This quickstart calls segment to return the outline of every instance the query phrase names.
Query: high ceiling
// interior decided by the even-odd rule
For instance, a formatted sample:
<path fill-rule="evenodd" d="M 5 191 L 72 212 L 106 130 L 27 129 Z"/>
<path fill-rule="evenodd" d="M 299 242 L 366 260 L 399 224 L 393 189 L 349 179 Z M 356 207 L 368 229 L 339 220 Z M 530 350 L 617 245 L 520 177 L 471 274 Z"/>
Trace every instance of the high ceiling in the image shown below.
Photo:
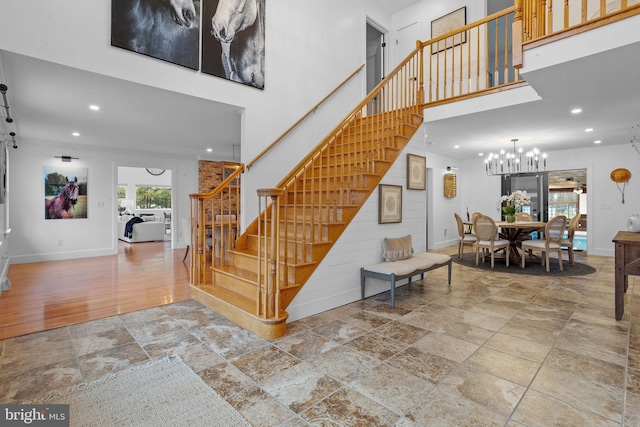
<path fill-rule="evenodd" d="M 0 50 L 0 58 L 6 82 L 11 114 L 16 121 L 3 132 L 16 131 L 19 146 L 21 138 L 33 138 L 71 144 L 107 147 L 174 156 L 224 160 L 239 159 L 240 129 L 240 115 L 237 107 L 99 75 Z M 538 101 L 425 123 L 427 151 L 460 160 L 478 158 L 478 154 L 509 147 L 513 138 L 524 148 L 535 146 L 550 153 L 559 150 L 592 147 L 595 140 L 602 141 L 601 146 L 629 143 L 631 126 L 640 124 L 640 79 L 636 78 L 640 65 L 640 42 L 527 74 L 526 79 L 542 99 Z M 413 0 L 394 2 L 376 0 L 392 13 L 417 2 Z M 89 111 L 88 106 L 93 103 L 100 105 L 100 112 Z M 576 107 L 584 109 L 580 115 L 571 115 L 570 110 Z M 79 131 L 80 137 L 70 136 L 73 131 Z M 593 128 L 594 132 L 586 133 L 585 128 Z M 205 148 L 213 148 L 213 153 L 207 153 Z"/>
<path fill-rule="evenodd" d="M 0 50 L 0 59 L 4 70 L 11 115 L 14 119 L 13 128 L 17 135 L 18 145 L 21 138 L 33 138 L 65 144 L 110 147 L 116 150 L 135 150 L 143 152 L 193 158 L 209 156 L 221 160 L 232 160 L 235 148 L 237 159 L 239 154 L 241 116 L 237 107 L 100 75 Z M 100 111 L 94 112 L 89 109 L 90 103 L 100 106 Z M 81 134 L 77 137 L 71 136 L 74 131 Z M 206 148 L 214 148 L 212 153 L 207 153 Z"/>

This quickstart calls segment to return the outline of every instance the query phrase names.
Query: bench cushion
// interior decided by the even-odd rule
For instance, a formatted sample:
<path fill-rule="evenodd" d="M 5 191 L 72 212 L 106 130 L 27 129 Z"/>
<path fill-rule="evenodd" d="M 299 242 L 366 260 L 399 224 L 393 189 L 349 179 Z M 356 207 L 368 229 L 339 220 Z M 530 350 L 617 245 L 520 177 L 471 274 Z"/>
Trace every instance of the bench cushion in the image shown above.
<path fill-rule="evenodd" d="M 411 235 L 398 238 L 384 238 L 382 242 L 383 258 L 387 261 L 396 261 L 411 258 L 413 255 L 413 250 L 412 246 Z"/>
<path fill-rule="evenodd" d="M 413 266 L 414 270 L 423 270 L 428 269 L 432 267 L 436 264 L 433 260 L 427 258 L 421 257 L 413 257 L 405 260 L 396 261 L 396 263 L 408 264 Z"/>
<path fill-rule="evenodd" d="M 443 264 L 448 263 L 451 259 L 450 255 L 436 253 L 424 252 L 423 253 L 419 253 L 414 256 L 415 257 L 426 258 L 431 260 L 436 264 Z"/>
<path fill-rule="evenodd" d="M 382 274 L 393 274 L 397 276 L 404 276 L 409 274 L 416 270 L 415 266 L 411 264 L 396 262 L 384 262 L 364 267 L 364 270 Z"/>

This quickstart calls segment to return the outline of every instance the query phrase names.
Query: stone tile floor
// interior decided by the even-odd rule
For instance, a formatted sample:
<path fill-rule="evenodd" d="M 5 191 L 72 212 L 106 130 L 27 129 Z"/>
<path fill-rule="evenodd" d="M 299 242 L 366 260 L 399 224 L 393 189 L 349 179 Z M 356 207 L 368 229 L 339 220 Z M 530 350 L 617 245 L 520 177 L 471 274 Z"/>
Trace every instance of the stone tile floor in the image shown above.
<path fill-rule="evenodd" d="M 175 353 L 255 426 L 295 426 L 318 425 L 351 426 L 414 426 L 419 425 L 468 426 L 640 426 L 640 330 L 633 322 L 640 313 L 638 298 L 640 278 L 631 277 L 623 321 L 614 321 L 614 259 L 580 254 L 576 260 L 596 267 L 596 274 L 577 277 L 550 277 L 490 273 L 454 264 L 452 286 L 446 285 L 446 269 L 434 270 L 409 291 L 405 285 L 397 290 L 395 310 L 390 308 L 388 292 L 290 323 L 285 337 L 272 341 L 263 340 L 193 300 L 0 341 L 0 403 L 36 403 L 49 391 L 87 382 L 152 358 Z M 441 251 L 452 255 L 456 247 Z"/>

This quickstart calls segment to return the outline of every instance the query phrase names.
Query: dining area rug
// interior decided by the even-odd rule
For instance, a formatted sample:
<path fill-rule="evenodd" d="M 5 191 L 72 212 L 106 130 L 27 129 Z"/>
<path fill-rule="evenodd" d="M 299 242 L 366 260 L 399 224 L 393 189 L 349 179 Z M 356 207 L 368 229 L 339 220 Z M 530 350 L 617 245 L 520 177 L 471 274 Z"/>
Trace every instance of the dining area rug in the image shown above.
<path fill-rule="evenodd" d="M 494 268 L 491 268 L 491 264 L 490 257 L 485 257 L 485 261 L 483 264 L 481 256 L 477 267 L 475 261 L 475 252 L 469 253 L 465 252 L 460 260 L 457 255 L 452 255 L 452 261 L 457 264 L 473 268 L 495 272 L 504 273 L 530 275 L 565 276 L 579 276 L 592 274 L 596 272 L 595 268 L 586 264 L 577 262 L 572 266 L 567 259 L 563 258 L 563 271 L 560 271 L 557 257 L 550 256 L 550 271 L 546 272 L 546 267 L 541 264 L 539 257 L 533 260 L 527 259 L 524 269 L 519 265 L 515 265 L 512 263 L 507 267 L 502 255 L 496 253 L 495 264 Z"/>
<path fill-rule="evenodd" d="M 137 365 L 87 384 L 82 384 L 64 392 L 52 392 L 44 402 L 48 404 L 69 404 L 70 426 L 93 426 L 209 426 L 238 427 L 251 425 L 227 402 L 210 387 L 177 356 L 168 356 Z"/>

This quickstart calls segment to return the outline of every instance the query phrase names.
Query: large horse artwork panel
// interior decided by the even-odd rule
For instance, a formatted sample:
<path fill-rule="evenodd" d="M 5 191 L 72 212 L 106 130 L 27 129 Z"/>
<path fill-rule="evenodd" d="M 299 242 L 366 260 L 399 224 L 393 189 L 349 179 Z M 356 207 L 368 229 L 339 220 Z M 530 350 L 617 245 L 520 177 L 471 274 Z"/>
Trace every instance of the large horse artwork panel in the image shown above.
<path fill-rule="evenodd" d="M 265 0 L 203 0 L 203 40 L 201 68 L 203 72 L 264 90 L 265 80 Z"/>
<path fill-rule="evenodd" d="M 111 39 L 111 45 L 170 62 L 195 70 L 199 69 L 200 9 L 200 0 L 112 0 Z"/>
<path fill-rule="evenodd" d="M 87 218 L 87 168 L 69 168 L 45 167 L 44 174 L 44 193 L 45 191 L 44 209 L 45 219 L 58 219 Z"/>

